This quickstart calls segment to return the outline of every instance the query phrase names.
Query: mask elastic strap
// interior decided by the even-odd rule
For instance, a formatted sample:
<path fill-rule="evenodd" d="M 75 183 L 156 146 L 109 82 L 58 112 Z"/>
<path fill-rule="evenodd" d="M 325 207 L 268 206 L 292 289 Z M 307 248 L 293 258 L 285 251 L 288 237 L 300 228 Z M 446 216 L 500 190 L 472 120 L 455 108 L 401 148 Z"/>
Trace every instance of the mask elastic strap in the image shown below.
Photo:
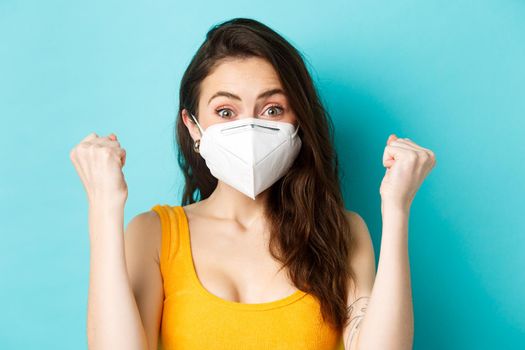
<path fill-rule="evenodd" d="M 196 119 L 191 112 L 190 115 L 193 119 L 197 125 L 201 133 L 201 137 L 204 132 L 201 127 L 197 120 Z"/>
<path fill-rule="evenodd" d="M 299 123 L 296 129 L 292 135 L 291 137 L 295 137 L 299 129 L 299 125 L 300 127 Z"/>

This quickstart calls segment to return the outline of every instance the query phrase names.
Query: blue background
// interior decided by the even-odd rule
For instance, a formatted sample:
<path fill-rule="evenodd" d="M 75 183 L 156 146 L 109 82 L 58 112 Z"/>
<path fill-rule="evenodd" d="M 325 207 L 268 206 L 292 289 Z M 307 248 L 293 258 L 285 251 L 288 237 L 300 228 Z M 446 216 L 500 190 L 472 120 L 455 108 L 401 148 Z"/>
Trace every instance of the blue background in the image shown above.
<path fill-rule="evenodd" d="M 124 171 L 130 189 L 124 222 L 157 203 L 180 204 L 182 176 L 175 162 L 172 133 L 176 114 L 178 86 L 183 72 L 211 25 L 239 15 L 259 19 L 282 34 L 303 53 L 336 126 L 336 145 L 344 171 L 343 186 L 347 208 L 359 212 L 369 225 L 378 259 L 381 234 L 379 184 L 385 172 L 380 159 L 389 133 L 408 138 L 436 153 L 438 163 L 418 192 L 412 207 L 409 229 L 409 242 L 415 315 L 415 349 L 525 349 L 525 226 L 523 222 L 525 131 L 525 4 L 521 1 L 269 1 L 188 2 L 152 1 L 92 1 L 88 2 L 0 0 L 0 114 L 2 123 L 0 177 L 0 349 L 87 349 L 85 332 L 89 268 L 89 248 L 86 195 L 69 157 L 69 150 L 93 130 L 103 136 L 115 131 L 128 156 Z"/>

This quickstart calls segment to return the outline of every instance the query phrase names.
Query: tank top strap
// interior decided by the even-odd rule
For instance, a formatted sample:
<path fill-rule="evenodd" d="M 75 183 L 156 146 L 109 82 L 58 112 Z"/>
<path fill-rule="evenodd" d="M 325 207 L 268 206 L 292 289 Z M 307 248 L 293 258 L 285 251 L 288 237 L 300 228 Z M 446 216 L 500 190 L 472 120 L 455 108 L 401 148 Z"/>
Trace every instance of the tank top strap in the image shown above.
<path fill-rule="evenodd" d="M 164 277 L 168 274 L 170 263 L 175 257 L 183 245 L 181 241 L 183 234 L 182 234 L 183 217 L 181 217 L 181 213 L 178 206 L 172 206 L 165 204 L 157 204 L 150 208 L 160 216 L 162 234 L 160 256 L 160 268 Z"/>

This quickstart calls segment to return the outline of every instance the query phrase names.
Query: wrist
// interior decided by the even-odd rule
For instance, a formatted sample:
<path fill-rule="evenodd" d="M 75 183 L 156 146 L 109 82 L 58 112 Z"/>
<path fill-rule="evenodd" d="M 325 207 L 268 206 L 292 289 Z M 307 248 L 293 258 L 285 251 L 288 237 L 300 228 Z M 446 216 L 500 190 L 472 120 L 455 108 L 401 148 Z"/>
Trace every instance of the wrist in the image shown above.
<path fill-rule="evenodd" d="M 98 195 L 89 196 L 88 200 L 89 208 L 92 209 L 112 210 L 119 209 L 123 209 L 127 198 L 127 196 L 110 194 L 102 194 Z"/>
<path fill-rule="evenodd" d="M 405 203 L 397 201 L 393 201 L 383 200 L 381 202 L 381 210 L 383 214 L 386 212 L 393 212 L 402 214 L 406 214 L 408 215 L 410 211 L 410 203 Z"/>
<path fill-rule="evenodd" d="M 120 240 L 124 230 L 124 203 L 113 201 L 90 201 L 88 214 L 89 232 L 91 246 L 106 245 L 108 241 Z"/>

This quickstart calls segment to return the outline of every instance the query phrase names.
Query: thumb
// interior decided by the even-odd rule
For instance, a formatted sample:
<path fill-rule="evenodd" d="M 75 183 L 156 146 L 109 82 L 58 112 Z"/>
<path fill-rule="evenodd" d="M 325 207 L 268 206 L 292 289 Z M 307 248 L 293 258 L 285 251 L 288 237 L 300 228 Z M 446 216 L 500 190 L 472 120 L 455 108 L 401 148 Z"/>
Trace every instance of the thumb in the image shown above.
<path fill-rule="evenodd" d="M 397 155 L 396 150 L 389 149 L 386 146 L 383 155 L 383 159 L 382 159 L 384 167 L 389 168 L 394 164 L 396 156 Z M 388 138 L 387 141 L 387 145 L 390 145 L 391 142 L 397 140 L 398 138 L 395 134 L 391 134 Z"/>
<path fill-rule="evenodd" d="M 390 134 L 387 140 L 387 145 L 391 144 L 389 143 L 396 140 L 399 138 L 394 134 Z"/>

